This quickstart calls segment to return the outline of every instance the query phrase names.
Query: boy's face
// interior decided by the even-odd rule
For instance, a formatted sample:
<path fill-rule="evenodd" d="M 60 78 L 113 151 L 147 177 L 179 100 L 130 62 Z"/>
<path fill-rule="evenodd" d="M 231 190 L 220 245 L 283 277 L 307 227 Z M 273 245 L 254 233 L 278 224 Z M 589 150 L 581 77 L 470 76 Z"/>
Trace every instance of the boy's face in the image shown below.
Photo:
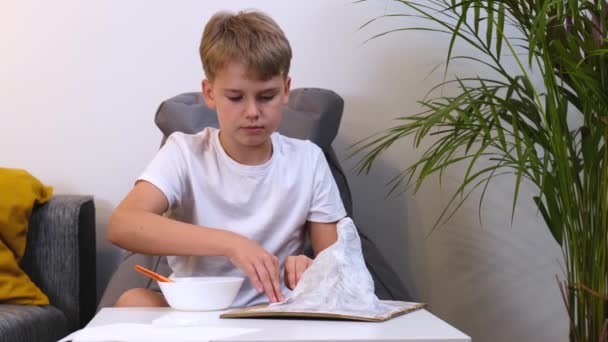
<path fill-rule="evenodd" d="M 248 75 L 248 71 L 243 64 L 234 62 L 229 64 L 218 72 L 213 83 L 205 79 L 202 84 L 204 98 L 208 107 L 216 110 L 222 135 L 232 147 L 239 148 L 266 147 L 270 144 L 269 136 L 277 129 L 283 114 L 283 106 L 287 104 L 290 87 L 290 78 L 279 75 L 265 81 L 253 79 Z"/>

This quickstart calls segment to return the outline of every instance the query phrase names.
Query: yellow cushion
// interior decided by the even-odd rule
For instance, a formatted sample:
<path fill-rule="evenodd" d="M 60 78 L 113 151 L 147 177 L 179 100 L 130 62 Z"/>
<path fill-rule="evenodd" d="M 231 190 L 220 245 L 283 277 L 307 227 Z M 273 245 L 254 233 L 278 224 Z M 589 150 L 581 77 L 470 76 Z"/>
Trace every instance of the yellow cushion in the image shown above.
<path fill-rule="evenodd" d="M 46 203 L 51 197 L 53 191 L 51 187 L 46 187 L 26 171 L 16 169 L 0 168 L 0 303 L 32 305 L 45 305 L 49 304 L 48 298 L 31 280 L 18 264 L 25 252 L 27 235 L 30 215 L 35 204 Z"/>

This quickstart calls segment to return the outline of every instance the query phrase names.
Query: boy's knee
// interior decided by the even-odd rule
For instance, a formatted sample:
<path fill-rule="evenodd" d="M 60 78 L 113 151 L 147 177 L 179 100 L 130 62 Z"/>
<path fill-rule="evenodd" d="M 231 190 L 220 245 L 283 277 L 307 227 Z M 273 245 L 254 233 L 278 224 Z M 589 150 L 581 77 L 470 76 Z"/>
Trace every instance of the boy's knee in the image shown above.
<path fill-rule="evenodd" d="M 116 302 L 114 306 L 117 307 L 164 307 L 168 305 L 162 294 L 148 289 L 140 288 L 136 288 L 125 291 Z"/>

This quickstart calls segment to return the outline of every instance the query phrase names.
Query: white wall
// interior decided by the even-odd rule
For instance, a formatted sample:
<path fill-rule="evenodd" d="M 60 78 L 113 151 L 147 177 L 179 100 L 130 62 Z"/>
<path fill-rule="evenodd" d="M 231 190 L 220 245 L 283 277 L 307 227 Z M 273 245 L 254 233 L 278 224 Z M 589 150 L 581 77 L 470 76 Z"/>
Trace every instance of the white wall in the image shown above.
<path fill-rule="evenodd" d="M 430 33 L 398 33 L 363 44 L 374 33 L 406 23 L 405 19 L 386 21 L 360 31 L 356 29 L 373 16 L 398 11 L 401 5 L 379 0 L 355 4 L 351 1 L 184 1 L 3 1 L 0 16 L 0 166 L 25 168 L 60 193 L 94 194 L 97 209 L 99 289 L 104 287 L 120 253 L 105 240 L 105 229 L 111 211 L 130 188 L 133 181 L 156 151 L 161 137 L 152 120 L 158 103 L 174 94 L 198 89 L 202 74 L 197 54 L 198 41 L 205 21 L 218 9 L 260 8 L 275 18 L 289 37 L 294 51 L 292 74 L 294 87 L 312 86 L 332 89 L 344 97 L 346 104 L 342 125 L 335 146 L 340 157 L 348 156 L 347 147 L 375 132 L 390 127 L 395 116 L 418 112 L 416 101 L 441 79 L 440 73 L 425 78 L 428 72 L 445 58 L 446 40 Z M 477 197 L 466 203 L 450 222 L 428 235 L 436 217 L 459 181 L 460 169 L 448 173 L 440 189 L 437 181 L 429 182 L 415 197 L 410 193 L 386 198 L 385 182 L 414 160 L 421 152 L 412 150 L 410 142 L 404 142 L 381 158 L 370 176 L 349 175 L 355 201 L 355 213 L 360 226 L 378 243 L 411 292 L 421 301 L 429 303 L 431 311 L 479 341 L 567 341 L 567 319 L 554 276 L 561 273 L 561 252 L 552 240 L 529 199 L 533 191 L 525 188 L 514 221 L 510 224 L 512 181 L 504 178 L 492 187 L 483 207 L 483 228 L 478 222 Z M 475 69 L 455 68 L 475 74 Z M 344 163 L 352 168 L 352 159 Z"/>

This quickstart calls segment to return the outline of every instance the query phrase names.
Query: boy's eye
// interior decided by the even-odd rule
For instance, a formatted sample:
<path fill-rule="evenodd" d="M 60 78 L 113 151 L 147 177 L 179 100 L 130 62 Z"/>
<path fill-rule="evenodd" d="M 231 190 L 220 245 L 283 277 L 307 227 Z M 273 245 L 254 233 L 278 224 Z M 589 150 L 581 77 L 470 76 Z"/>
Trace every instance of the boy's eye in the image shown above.
<path fill-rule="evenodd" d="M 262 96 L 259 98 L 263 101 L 268 101 L 272 100 L 275 96 L 276 95 L 272 95 L 268 96 Z"/>
<path fill-rule="evenodd" d="M 258 100 L 266 102 L 271 101 L 277 95 L 266 95 L 264 96 L 260 96 L 259 95 Z M 228 99 L 233 102 L 237 102 L 242 100 L 243 98 L 244 97 L 240 95 L 238 96 L 227 96 Z"/>

